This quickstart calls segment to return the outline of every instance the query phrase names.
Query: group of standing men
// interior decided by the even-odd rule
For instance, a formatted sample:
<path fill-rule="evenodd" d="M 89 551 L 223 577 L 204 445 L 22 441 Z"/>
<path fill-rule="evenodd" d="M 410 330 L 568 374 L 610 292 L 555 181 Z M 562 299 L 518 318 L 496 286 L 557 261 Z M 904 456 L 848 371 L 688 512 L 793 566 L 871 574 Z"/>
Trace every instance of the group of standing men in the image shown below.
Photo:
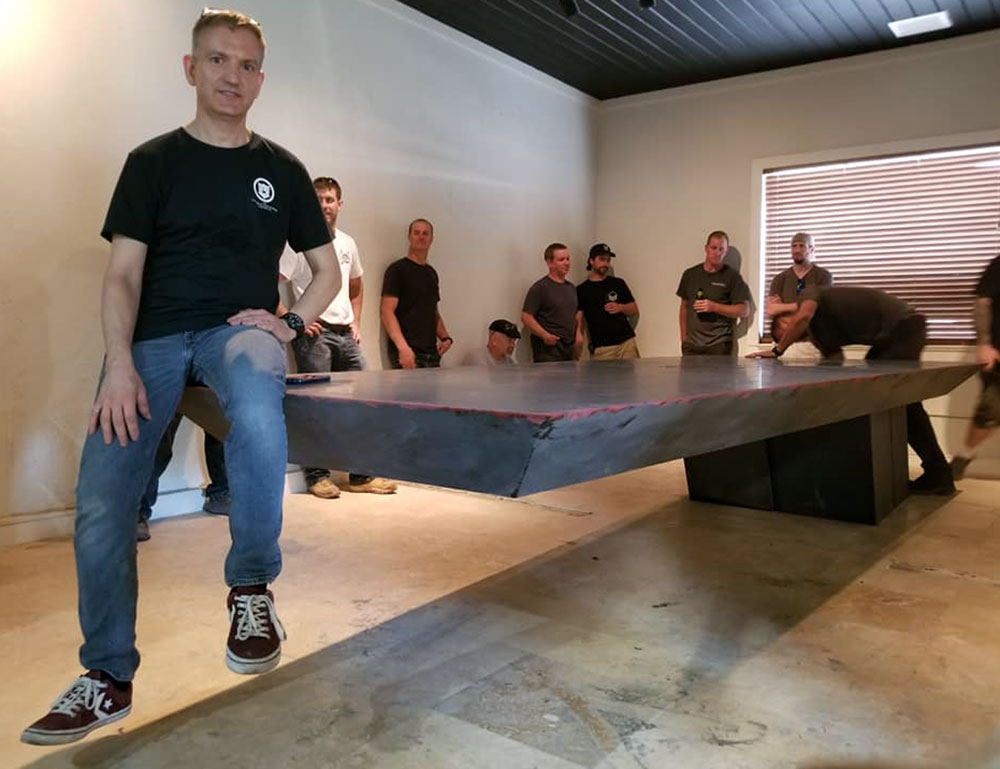
<path fill-rule="evenodd" d="M 780 358 L 792 344 L 808 338 L 826 361 L 843 360 L 844 345 L 868 345 L 867 360 L 918 360 L 927 338 L 926 318 L 899 299 L 877 289 L 861 286 L 833 286 L 833 275 L 813 263 L 814 243 L 808 232 L 794 235 L 791 242 L 792 265 L 773 277 L 764 310 L 772 322 L 773 348 L 747 356 Z M 683 355 L 731 355 L 734 351 L 734 321 L 751 313 L 751 294 L 740 274 L 724 263 L 729 239 L 723 231 L 714 231 L 706 239 L 704 262 L 684 271 L 677 292 L 681 302 L 679 317 Z M 917 401 L 906 406 L 908 442 L 921 460 L 924 474 L 909 483 L 910 493 L 947 494 L 954 493 L 954 475 L 961 475 L 970 459 L 960 455 L 950 466 L 937 439 L 924 405 Z M 992 389 L 986 387 L 967 441 L 969 455 L 997 423 L 1000 413 L 1000 400 Z M 980 343 L 980 359 L 988 369 L 995 366 L 994 347 Z M 984 310 L 976 316 L 980 336 L 990 331 Z M 989 275 L 1000 273 L 1000 268 L 990 268 L 980 285 L 989 284 Z M 994 284 L 1000 281 L 999 276 L 991 278 Z"/>
<path fill-rule="evenodd" d="M 638 315 L 638 307 L 625 281 L 609 274 L 613 252 L 606 244 L 596 244 L 591 248 L 587 263 L 588 279 L 576 287 L 567 280 L 571 259 L 568 247 L 561 243 L 552 243 L 543 251 L 548 273 L 532 285 L 526 295 L 521 316 L 525 329 L 529 332 L 533 363 L 579 359 L 582 352 L 584 322 L 589 334 L 591 356 L 596 359 L 629 359 L 638 357 L 635 333 L 628 318 Z M 394 368 L 438 367 L 442 357 L 453 344 L 439 310 L 440 293 L 437 273 L 427 262 L 428 251 L 433 238 L 433 226 L 423 218 L 411 222 L 408 233 L 410 248 L 408 256 L 394 262 L 387 268 L 382 289 L 381 318 L 389 340 L 389 360 Z M 521 334 L 514 322 L 498 318 L 490 324 L 486 349 L 471 354 L 465 362 L 491 365 L 511 363 L 514 347 Z"/>

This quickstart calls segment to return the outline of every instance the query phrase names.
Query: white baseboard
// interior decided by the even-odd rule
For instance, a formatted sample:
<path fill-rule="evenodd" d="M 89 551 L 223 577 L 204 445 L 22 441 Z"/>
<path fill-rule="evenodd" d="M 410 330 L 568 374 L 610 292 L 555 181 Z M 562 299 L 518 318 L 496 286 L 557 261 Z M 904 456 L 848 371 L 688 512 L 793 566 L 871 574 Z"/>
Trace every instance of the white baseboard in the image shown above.
<path fill-rule="evenodd" d="M 35 513 L 11 515 L 0 517 L 0 546 L 13 545 L 48 539 L 64 538 L 73 535 L 74 509 L 67 509 Z"/>
<path fill-rule="evenodd" d="M 4 516 L 0 516 L 0 546 L 23 544 L 39 540 L 71 537 L 73 533 L 75 509 L 70 509 Z M 161 492 L 153 509 L 152 519 L 159 520 L 180 515 L 200 512 L 203 504 L 203 493 L 200 487 Z M 306 491 L 302 471 L 293 465 L 285 477 L 285 493 L 300 493 Z"/>

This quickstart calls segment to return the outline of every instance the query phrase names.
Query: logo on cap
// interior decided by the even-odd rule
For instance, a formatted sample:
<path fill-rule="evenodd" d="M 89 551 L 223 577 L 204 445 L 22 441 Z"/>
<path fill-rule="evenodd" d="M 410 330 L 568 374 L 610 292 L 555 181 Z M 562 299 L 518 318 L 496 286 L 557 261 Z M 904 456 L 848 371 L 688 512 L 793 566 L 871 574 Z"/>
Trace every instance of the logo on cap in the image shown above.
<path fill-rule="evenodd" d="M 611 257 L 615 257 L 614 253 L 606 243 L 599 243 L 592 246 L 589 252 L 589 259 L 599 256 L 604 255 Z"/>
<path fill-rule="evenodd" d="M 496 319 L 489 326 L 489 331 L 501 333 L 512 339 L 520 339 L 521 335 L 516 325 L 510 321 L 505 319 Z"/>

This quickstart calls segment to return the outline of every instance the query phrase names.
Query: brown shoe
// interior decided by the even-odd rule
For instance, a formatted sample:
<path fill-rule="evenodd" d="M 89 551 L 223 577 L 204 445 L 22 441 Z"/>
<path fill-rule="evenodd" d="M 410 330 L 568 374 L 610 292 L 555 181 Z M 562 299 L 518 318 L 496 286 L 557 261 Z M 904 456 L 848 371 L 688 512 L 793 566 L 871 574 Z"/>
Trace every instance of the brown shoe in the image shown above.
<path fill-rule="evenodd" d="M 231 590 L 227 600 L 231 625 L 227 640 L 226 661 L 228 669 L 240 674 L 257 674 L 266 672 L 277 666 L 281 655 L 281 642 L 287 638 L 285 631 L 276 613 L 273 596 L 270 591 L 252 587 L 238 587 Z"/>
<path fill-rule="evenodd" d="M 128 683 L 125 688 L 118 688 L 107 675 L 99 671 L 92 670 L 76 679 L 54 702 L 46 715 L 32 724 L 23 731 L 20 738 L 22 742 L 35 745 L 56 745 L 70 743 L 81 739 L 93 730 L 121 719 L 131 712 L 132 683 Z"/>
<path fill-rule="evenodd" d="M 392 494 L 396 492 L 397 488 L 396 482 L 388 479 L 377 477 L 373 477 L 361 483 L 349 483 L 345 487 L 346 491 L 359 493 L 388 494 Z"/>
<path fill-rule="evenodd" d="M 340 488 L 328 477 L 319 480 L 308 486 L 308 491 L 315 496 L 326 499 L 334 499 L 340 496 Z"/>

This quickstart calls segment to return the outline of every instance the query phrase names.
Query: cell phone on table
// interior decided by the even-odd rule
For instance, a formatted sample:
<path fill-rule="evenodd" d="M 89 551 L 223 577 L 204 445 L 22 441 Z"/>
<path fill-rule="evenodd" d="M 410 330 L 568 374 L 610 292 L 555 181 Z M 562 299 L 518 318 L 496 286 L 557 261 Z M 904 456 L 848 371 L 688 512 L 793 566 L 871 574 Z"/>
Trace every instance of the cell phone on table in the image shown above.
<path fill-rule="evenodd" d="M 331 376 L 329 373 L 318 372 L 316 373 L 300 373 L 290 374 L 286 376 L 286 384 L 291 385 L 298 385 L 330 382 Z"/>

